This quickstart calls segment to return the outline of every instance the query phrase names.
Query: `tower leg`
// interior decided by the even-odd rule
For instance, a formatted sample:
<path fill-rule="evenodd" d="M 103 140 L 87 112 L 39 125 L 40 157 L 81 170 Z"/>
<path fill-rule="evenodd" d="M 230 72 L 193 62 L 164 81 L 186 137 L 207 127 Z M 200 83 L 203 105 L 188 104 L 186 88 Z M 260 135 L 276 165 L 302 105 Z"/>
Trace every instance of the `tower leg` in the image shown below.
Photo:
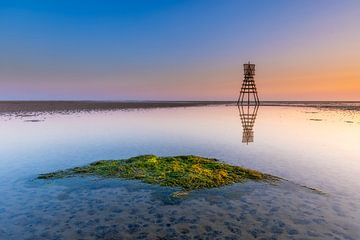
<path fill-rule="evenodd" d="M 242 94 L 241 90 L 237 101 L 237 105 L 241 104 L 240 103 L 240 101 Z"/>
<path fill-rule="evenodd" d="M 245 104 L 250 105 L 254 104 L 255 105 L 259 105 L 260 103 L 259 97 L 258 96 L 256 87 L 254 79 L 252 75 L 246 75 L 246 73 L 245 72 L 244 78 L 240 92 L 237 102 L 238 106 L 240 103 L 241 105 Z"/>

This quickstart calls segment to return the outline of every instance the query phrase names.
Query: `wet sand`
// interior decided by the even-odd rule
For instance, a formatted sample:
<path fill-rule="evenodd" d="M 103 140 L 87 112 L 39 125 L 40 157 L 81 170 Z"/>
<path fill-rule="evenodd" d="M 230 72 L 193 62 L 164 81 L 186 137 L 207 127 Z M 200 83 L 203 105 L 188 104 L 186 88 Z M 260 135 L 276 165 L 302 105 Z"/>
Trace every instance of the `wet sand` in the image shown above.
<path fill-rule="evenodd" d="M 235 105 L 237 101 L 0 101 L 0 113 L 15 113 L 19 112 L 23 113 L 30 112 L 63 112 L 90 111 L 113 110 L 138 109 L 163 108 L 184 107 L 189 107 L 213 105 Z M 345 102 L 319 101 L 265 101 L 261 102 L 261 106 L 278 106 L 301 107 L 308 107 L 332 110 L 337 110 L 360 111 L 360 102 L 353 101 Z"/>
<path fill-rule="evenodd" d="M 0 113 L 28 112 L 51 112 L 74 111 L 82 111 L 105 110 L 137 109 L 158 108 L 186 107 L 197 106 L 215 105 L 228 104 L 235 103 L 230 101 L 142 101 L 144 102 L 136 101 L 126 102 L 104 101 L 0 101 Z"/>
<path fill-rule="evenodd" d="M 260 103 L 263 106 L 282 106 L 303 107 L 308 107 L 321 109 L 326 110 L 337 110 L 356 111 L 360 111 L 360 102 L 358 101 L 265 101 Z"/>

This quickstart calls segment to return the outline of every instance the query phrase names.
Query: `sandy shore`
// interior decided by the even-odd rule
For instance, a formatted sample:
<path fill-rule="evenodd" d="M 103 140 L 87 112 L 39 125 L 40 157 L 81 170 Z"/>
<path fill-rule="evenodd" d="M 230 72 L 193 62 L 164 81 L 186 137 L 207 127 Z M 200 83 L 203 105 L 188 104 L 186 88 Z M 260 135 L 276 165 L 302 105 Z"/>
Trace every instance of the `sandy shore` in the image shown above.
<path fill-rule="evenodd" d="M 165 108 L 182 107 L 189 107 L 213 105 L 221 105 L 225 104 L 230 105 L 235 105 L 236 101 L 129 101 L 125 102 L 107 101 L 0 101 L 0 113 L 32 112 L 46 112 L 89 111 L 110 110 L 133 109 Z M 263 101 L 260 106 L 280 106 L 303 107 L 309 107 L 325 109 L 360 111 L 360 102 L 346 102 L 304 101 Z"/>
<path fill-rule="evenodd" d="M 282 106 L 303 107 L 309 107 L 322 109 L 337 110 L 347 110 L 360 111 L 360 102 L 358 101 L 265 101 L 260 103 L 263 106 Z"/>
<path fill-rule="evenodd" d="M 134 109 L 161 108 L 184 107 L 198 106 L 215 105 L 228 104 L 232 104 L 235 102 L 227 101 L 163 101 L 129 102 L 125 102 L 93 101 L 0 101 L 0 113 L 27 112 L 44 112 L 49 111 L 53 112 L 64 111 L 81 111 L 104 110 Z"/>

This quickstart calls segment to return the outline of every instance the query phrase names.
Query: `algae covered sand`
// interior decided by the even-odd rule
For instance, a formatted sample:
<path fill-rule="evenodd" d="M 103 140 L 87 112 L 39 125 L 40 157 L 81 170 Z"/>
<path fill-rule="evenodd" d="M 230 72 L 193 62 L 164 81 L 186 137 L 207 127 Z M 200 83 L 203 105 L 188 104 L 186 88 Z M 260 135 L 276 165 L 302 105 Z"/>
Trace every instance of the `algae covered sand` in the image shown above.
<path fill-rule="evenodd" d="M 179 187 L 185 190 L 189 190 L 218 187 L 244 181 L 249 179 L 256 180 L 276 180 L 276 177 L 253 170 L 237 166 L 226 164 L 214 159 L 205 158 L 191 155 L 187 156 L 161 157 L 153 155 L 144 155 L 122 160 L 103 160 L 92 163 L 86 166 L 48 173 L 39 175 L 38 179 L 52 179 L 76 176 L 93 175 L 116 178 L 131 179 L 135 179 L 152 184 L 158 184 L 162 186 Z"/>

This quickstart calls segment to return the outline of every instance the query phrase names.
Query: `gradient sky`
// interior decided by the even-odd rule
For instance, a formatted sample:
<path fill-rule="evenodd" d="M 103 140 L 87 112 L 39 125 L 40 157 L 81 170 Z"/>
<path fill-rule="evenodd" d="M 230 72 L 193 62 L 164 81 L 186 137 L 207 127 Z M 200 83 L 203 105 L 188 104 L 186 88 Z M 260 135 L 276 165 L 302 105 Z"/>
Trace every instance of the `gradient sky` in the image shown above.
<path fill-rule="evenodd" d="M 242 79 L 242 64 L 250 60 L 257 64 L 256 78 L 260 99 L 265 100 L 360 100 L 360 1 L 350 0 L 278 0 L 270 1 L 250 0 L 246 1 L 234 0 L 144 1 L 40 0 L 1 0 L 0 5 L 0 100 L 200 100 L 233 100 L 237 98 Z"/>

